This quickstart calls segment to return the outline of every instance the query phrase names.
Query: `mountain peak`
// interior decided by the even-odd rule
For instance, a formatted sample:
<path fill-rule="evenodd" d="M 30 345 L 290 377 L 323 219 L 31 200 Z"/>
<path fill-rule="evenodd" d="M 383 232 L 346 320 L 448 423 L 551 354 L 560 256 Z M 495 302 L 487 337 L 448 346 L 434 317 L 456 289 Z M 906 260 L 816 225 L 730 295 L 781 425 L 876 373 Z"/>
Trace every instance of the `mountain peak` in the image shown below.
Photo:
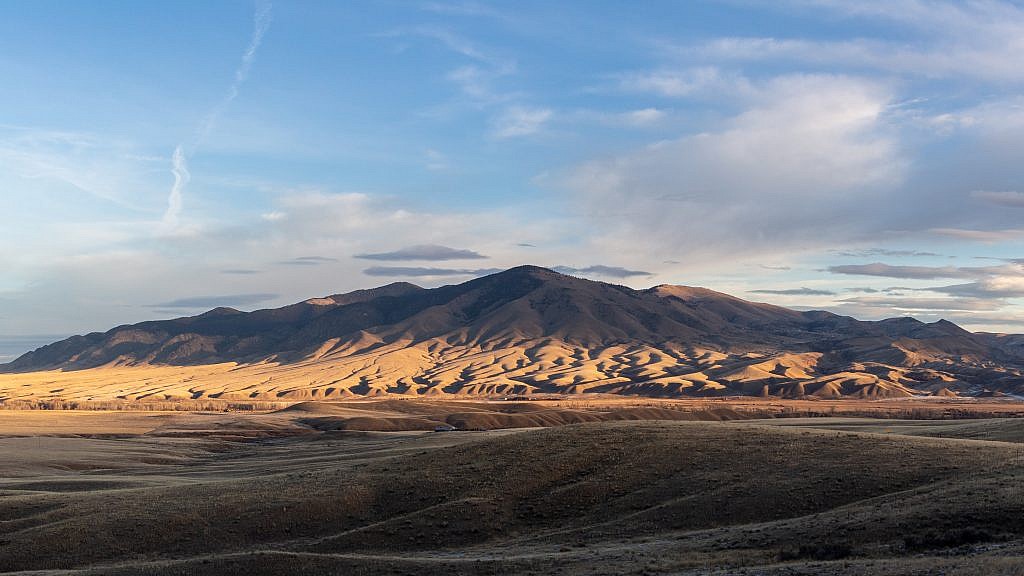
<path fill-rule="evenodd" d="M 725 295 L 706 288 L 693 287 L 678 285 L 666 284 L 662 284 L 651 288 L 647 291 L 662 297 L 674 297 L 682 299 L 711 296 L 725 296 Z"/>
<path fill-rule="evenodd" d="M 330 300 L 337 305 L 345 305 L 377 298 L 387 296 L 397 297 L 424 290 L 424 288 L 414 284 L 406 282 L 396 282 L 374 288 L 356 290 L 351 292 L 335 294 L 319 300 Z"/>
<path fill-rule="evenodd" d="M 540 278 L 549 278 L 566 277 L 568 276 L 551 269 L 539 266 L 526 264 L 514 267 L 508 269 L 491 275 L 493 277 L 505 277 L 528 276 Z"/>
<path fill-rule="evenodd" d="M 228 307 L 217 307 L 206 312 L 200 315 L 200 317 L 230 316 L 241 314 L 245 313 L 236 309 Z"/>
<path fill-rule="evenodd" d="M 469 394 L 613 392 L 678 396 L 712 396 L 760 393 L 768 386 L 770 395 L 792 394 L 791 385 L 801 382 L 800 395 L 910 395 L 921 386 L 920 374 L 935 372 L 944 383 L 963 382 L 955 391 L 968 394 L 976 384 L 994 387 L 1011 375 L 1024 378 L 1024 347 L 1017 340 L 988 338 L 965 331 L 947 321 L 925 324 L 908 317 L 868 323 L 823 312 L 807 313 L 745 300 L 704 288 L 665 284 L 642 290 L 571 276 L 541 266 L 523 265 L 459 284 L 427 289 L 401 282 L 249 313 L 221 307 L 194 318 L 137 324 L 55 343 L 27 354 L 0 370 L 21 372 L 48 369 L 76 370 L 114 365 L 212 365 L 230 363 L 254 372 L 249 397 L 317 399 L 329 394 Z M 265 378 L 266 366 L 293 376 L 297 387 L 280 388 Z M 330 374 L 330 387 L 322 387 L 324 374 Z"/>

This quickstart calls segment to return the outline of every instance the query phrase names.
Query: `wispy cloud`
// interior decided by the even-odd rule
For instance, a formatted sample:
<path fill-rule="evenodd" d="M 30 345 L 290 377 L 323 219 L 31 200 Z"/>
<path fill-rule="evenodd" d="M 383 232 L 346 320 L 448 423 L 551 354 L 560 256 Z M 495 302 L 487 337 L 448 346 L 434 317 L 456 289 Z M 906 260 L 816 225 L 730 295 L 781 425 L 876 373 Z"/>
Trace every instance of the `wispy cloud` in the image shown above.
<path fill-rule="evenodd" d="M 882 292 L 882 290 L 870 287 L 850 287 L 845 289 L 842 291 L 850 293 L 860 293 L 873 294 Z"/>
<path fill-rule="evenodd" d="M 688 97 L 702 94 L 721 93 L 739 94 L 750 90 L 749 82 L 741 76 L 734 73 L 727 73 L 715 66 L 701 66 L 680 70 L 662 70 L 626 73 L 618 76 L 619 88 L 624 91 L 653 93 L 659 96 L 674 98 Z"/>
<path fill-rule="evenodd" d="M 916 311 L 961 311 L 965 312 L 996 311 L 1004 306 L 1003 302 L 972 298 L 924 298 L 902 297 L 858 297 L 841 300 L 841 302 L 871 308 L 892 309 L 911 312 Z"/>
<path fill-rule="evenodd" d="M 648 108 L 639 109 L 621 113 L 619 117 L 625 124 L 633 126 L 644 126 L 652 124 L 662 120 L 665 116 L 665 112 L 657 108 L 648 107 Z"/>
<path fill-rule="evenodd" d="M 541 131 L 554 114 L 552 110 L 545 108 L 535 108 L 520 106 L 512 106 L 504 111 L 494 122 L 492 134 L 495 138 L 503 139 L 527 136 L 535 134 Z"/>
<path fill-rule="evenodd" d="M 973 198 L 997 205 L 1011 207 L 1024 208 L 1024 193 L 1015 191 L 974 191 L 970 194 Z"/>
<path fill-rule="evenodd" d="M 449 15 L 481 17 L 485 17 L 504 18 L 504 15 L 491 7 L 487 5 L 476 2 L 426 2 L 419 5 L 422 10 L 435 13 Z"/>
<path fill-rule="evenodd" d="M 450 50 L 470 59 L 500 67 L 506 64 L 504 60 L 495 57 L 480 48 L 469 40 L 445 28 L 430 26 L 422 26 L 415 29 L 416 34 L 439 41 Z"/>
<path fill-rule="evenodd" d="M 967 268 L 950 266 L 937 267 L 931 266 L 896 266 L 877 262 L 868 264 L 856 265 L 841 265 L 828 267 L 827 271 L 839 274 L 872 276 L 907 279 L 922 279 L 963 278 L 976 277 L 991 269 L 982 267 Z"/>
<path fill-rule="evenodd" d="M 661 125 L 669 115 L 665 109 L 654 107 L 646 107 L 622 111 L 602 111 L 590 109 L 577 110 L 565 115 L 565 119 L 587 125 L 597 123 L 608 126 L 616 127 L 645 128 Z"/>
<path fill-rule="evenodd" d="M 988 277 L 975 282 L 956 285 L 928 288 L 929 291 L 959 296 L 965 296 L 979 298 L 1007 298 L 1024 297 L 1024 274 L 1016 276 L 1008 275 Z"/>
<path fill-rule="evenodd" d="M 278 264 L 292 266 L 318 266 L 324 264 L 333 263 L 339 261 L 335 258 L 318 256 L 304 256 L 287 260 L 279 261 Z"/>
<path fill-rule="evenodd" d="M 182 194 L 183 190 L 187 185 L 191 178 L 184 152 L 181 145 L 178 145 L 175 150 L 172 156 L 172 170 L 174 181 L 167 202 L 168 204 L 162 220 L 162 224 L 166 230 L 172 230 L 178 226 L 180 214 L 183 206 L 183 199 Z"/>
<path fill-rule="evenodd" d="M 364 269 L 363 273 L 369 276 L 386 277 L 433 277 L 456 276 L 482 276 L 496 273 L 502 270 L 496 268 L 478 269 L 460 269 L 425 267 L 408 267 L 386 266 L 378 266 Z"/>
<path fill-rule="evenodd" d="M 202 296 L 177 299 L 162 303 L 149 305 L 151 308 L 174 309 L 197 309 L 223 307 L 231 307 L 250 306 L 278 298 L 279 294 L 255 293 L 253 294 L 240 294 L 213 296 Z"/>
<path fill-rule="evenodd" d="M 29 182 L 64 186 L 120 207 L 139 212 L 148 212 L 148 202 L 142 200 L 150 195 L 152 170 L 158 163 L 162 165 L 167 159 L 140 156 L 130 142 L 83 132 L 32 127 L 0 125 L 0 173 L 4 177 L 0 187 L 20 187 Z M 17 185 L 8 179 L 22 180 Z M 162 191 L 152 190 L 162 198 Z"/>
<path fill-rule="evenodd" d="M 953 228 L 934 228 L 930 231 L 940 235 L 961 239 L 989 243 L 1020 239 L 1024 237 L 1024 229 L 981 230 Z"/>
<path fill-rule="evenodd" d="M 836 273 L 875 276 L 906 279 L 927 280 L 946 278 L 966 278 L 974 281 L 967 283 L 943 286 L 919 288 L 889 288 L 881 291 L 891 294 L 898 292 L 934 292 L 970 299 L 1001 301 L 1006 298 L 1024 297 L 1024 264 L 1011 261 L 1003 265 L 987 267 L 960 267 L 892 266 L 880 263 L 857 265 L 834 266 L 827 269 Z"/>
<path fill-rule="evenodd" d="M 831 296 L 837 293 L 828 290 L 816 289 L 805 287 L 800 288 L 786 289 L 760 289 L 748 291 L 751 293 L 778 295 L 805 296 Z"/>
<path fill-rule="evenodd" d="M 195 143 L 193 149 L 199 147 L 211 131 L 219 118 L 231 103 L 237 98 L 241 87 L 248 78 L 257 52 L 271 23 L 271 3 L 265 0 L 259 1 L 253 19 L 253 28 L 249 43 L 235 72 L 232 84 L 220 103 L 205 117 L 198 130 Z"/>
<path fill-rule="evenodd" d="M 905 36 L 897 40 L 862 38 L 813 39 L 790 37 L 734 37 L 716 38 L 701 44 L 666 47 L 682 59 L 703 62 L 710 61 L 724 63 L 759 62 L 785 63 L 833 68 L 839 66 L 928 78 L 970 78 L 974 80 L 1000 83 L 1024 80 L 1024 72 L 1016 65 L 1021 36 L 1024 32 L 1024 12 L 1014 3 L 995 0 L 979 2 L 924 2 L 917 0 L 896 0 L 845 2 L 810 0 L 799 4 L 838 15 L 855 17 L 925 32 L 910 41 Z"/>
<path fill-rule="evenodd" d="M 439 151 L 434 149 L 427 149 L 424 154 L 425 158 L 425 166 L 429 171 L 436 172 L 442 172 L 448 170 L 450 166 L 446 155 Z"/>
<path fill-rule="evenodd" d="M 223 99 L 206 116 L 198 127 L 194 141 L 191 146 L 191 155 L 196 152 L 212 130 L 216 122 L 226 109 L 237 97 L 241 87 L 248 77 L 257 52 L 271 23 L 271 3 L 266 0 L 260 0 L 254 15 L 253 28 L 249 43 L 242 56 L 241 62 L 236 70 L 231 84 Z M 172 171 L 174 175 L 174 182 L 167 199 L 168 206 L 163 218 L 163 228 L 167 231 L 172 231 L 179 226 L 180 216 L 183 206 L 183 193 L 190 179 L 187 164 L 187 153 L 183 145 L 178 143 L 172 156 Z"/>
<path fill-rule="evenodd" d="M 593 265 L 582 268 L 578 268 L 566 266 L 557 266 L 551 269 L 563 274 L 574 275 L 581 275 L 585 276 L 589 275 L 613 278 L 625 278 L 643 276 L 651 276 L 653 273 L 637 270 L 632 270 L 616 266 L 598 265 Z"/>
<path fill-rule="evenodd" d="M 838 256 L 847 257 L 865 258 L 872 257 L 940 257 L 943 255 L 933 252 L 925 251 L 907 250 L 878 248 L 866 248 L 868 249 L 846 250 L 832 250 L 831 252 Z"/>
<path fill-rule="evenodd" d="M 452 52 L 470 61 L 453 69 L 445 77 L 458 87 L 462 93 L 478 106 L 491 106 L 515 99 L 518 93 L 495 89 L 495 83 L 500 79 L 516 73 L 517 65 L 514 60 L 497 55 L 465 37 L 449 29 L 433 26 L 422 26 L 409 30 L 402 30 L 383 34 L 384 37 L 414 35 L 435 40 Z"/>
<path fill-rule="evenodd" d="M 484 259 L 488 257 L 474 251 L 466 249 L 457 249 L 439 245 L 426 244 L 411 246 L 390 252 L 355 254 L 354 258 L 388 261 L 436 261 L 478 259 Z"/>

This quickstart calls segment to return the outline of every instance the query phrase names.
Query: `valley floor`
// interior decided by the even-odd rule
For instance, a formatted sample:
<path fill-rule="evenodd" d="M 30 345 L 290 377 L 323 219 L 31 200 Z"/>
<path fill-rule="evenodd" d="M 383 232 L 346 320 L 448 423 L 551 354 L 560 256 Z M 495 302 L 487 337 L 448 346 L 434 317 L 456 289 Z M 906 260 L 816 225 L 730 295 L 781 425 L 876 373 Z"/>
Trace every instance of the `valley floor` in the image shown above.
<path fill-rule="evenodd" d="M 672 407 L 526 404 L 522 409 L 498 403 L 385 401 L 296 407 L 268 413 L 0 411 L 0 573 L 65 574 L 961 574 L 1024 574 L 1024 419 L 916 420 L 847 417 L 747 419 L 742 411 L 716 406 L 688 413 L 691 421 L 662 419 Z M 357 430 L 387 420 L 450 422 L 453 415 L 489 430 L 442 432 L 411 430 L 387 432 Z M 525 416 L 538 428 L 499 428 L 504 416 Z M 623 417 L 572 421 L 566 413 L 616 414 Z"/>

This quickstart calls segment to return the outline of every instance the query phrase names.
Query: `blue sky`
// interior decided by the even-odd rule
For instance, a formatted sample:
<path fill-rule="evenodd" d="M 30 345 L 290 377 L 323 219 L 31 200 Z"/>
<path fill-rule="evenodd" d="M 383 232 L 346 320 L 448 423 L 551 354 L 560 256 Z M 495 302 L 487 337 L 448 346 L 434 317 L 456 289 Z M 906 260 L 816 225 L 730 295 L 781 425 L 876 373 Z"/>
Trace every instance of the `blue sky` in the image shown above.
<path fill-rule="evenodd" d="M 1024 7 L 1008 2 L 829 1 L 737 2 L 205 2 L 0 2 L 0 333 L 0 337 L 89 332 L 122 323 L 197 313 L 217 304 L 251 310 L 403 279 L 431 287 L 526 262 L 638 287 L 667 283 L 702 285 L 747 298 L 801 308 L 821 308 L 868 319 L 910 314 L 927 321 L 945 317 L 972 329 L 1024 332 L 1024 72 Z"/>

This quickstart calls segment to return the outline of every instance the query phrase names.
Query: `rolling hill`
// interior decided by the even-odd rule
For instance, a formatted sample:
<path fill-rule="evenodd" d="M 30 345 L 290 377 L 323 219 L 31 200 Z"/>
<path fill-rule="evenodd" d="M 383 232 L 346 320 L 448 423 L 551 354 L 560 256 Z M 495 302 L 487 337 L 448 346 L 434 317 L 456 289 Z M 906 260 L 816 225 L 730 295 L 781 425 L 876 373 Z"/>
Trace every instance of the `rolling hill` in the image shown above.
<path fill-rule="evenodd" d="M 568 276 L 543 268 L 523 266 L 456 285 L 427 289 L 404 283 L 309 300 L 281 308 L 246 312 L 221 307 L 197 316 L 121 326 L 106 332 L 77 336 L 37 349 L 0 368 L 0 399 L 55 398 L 84 400 L 201 399 L 310 400 L 393 394 L 423 396 L 609 393 L 669 397 L 746 395 L 779 397 L 888 398 L 921 395 L 1024 395 L 1024 347 L 1019 336 L 972 333 L 944 320 L 927 324 L 908 317 L 869 322 L 820 311 L 803 312 L 744 300 L 707 289 L 666 285 L 640 290 Z"/>

